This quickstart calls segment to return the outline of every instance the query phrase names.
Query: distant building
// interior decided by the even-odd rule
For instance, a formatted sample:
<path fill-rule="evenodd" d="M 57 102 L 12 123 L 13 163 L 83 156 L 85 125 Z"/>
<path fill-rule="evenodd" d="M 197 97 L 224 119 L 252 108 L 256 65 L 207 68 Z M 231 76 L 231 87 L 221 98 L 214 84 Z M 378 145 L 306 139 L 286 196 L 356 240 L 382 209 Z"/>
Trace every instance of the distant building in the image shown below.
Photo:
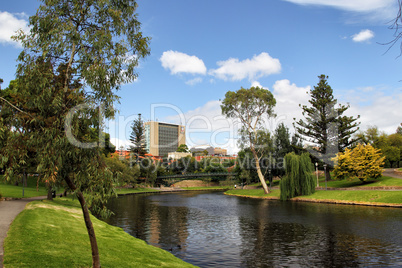
<path fill-rule="evenodd" d="M 190 152 L 195 154 L 193 155 L 201 155 L 205 152 L 207 152 L 207 155 L 212 156 L 223 156 L 227 155 L 227 151 L 228 150 L 217 147 L 215 148 L 209 145 L 201 145 L 199 146 L 191 147 Z"/>
<path fill-rule="evenodd" d="M 171 159 L 176 160 L 180 159 L 184 157 L 190 156 L 191 158 L 192 154 L 191 153 L 181 152 L 172 152 L 168 153 L 168 159 Z"/>
<path fill-rule="evenodd" d="M 155 156 L 168 156 L 168 152 L 175 152 L 180 144 L 185 144 L 185 127 L 180 125 L 171 124 L 153 121 L 149 121 L 144 123 L 145 127 L 145 148 L 147 152 Z"/>

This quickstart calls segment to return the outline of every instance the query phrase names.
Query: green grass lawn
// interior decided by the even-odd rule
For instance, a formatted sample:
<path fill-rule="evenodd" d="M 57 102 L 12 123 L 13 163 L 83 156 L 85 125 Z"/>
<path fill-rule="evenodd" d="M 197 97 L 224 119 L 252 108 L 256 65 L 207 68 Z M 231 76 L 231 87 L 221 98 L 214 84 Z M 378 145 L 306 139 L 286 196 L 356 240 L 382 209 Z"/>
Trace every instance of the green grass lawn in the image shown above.
<path fill-rule="evenodd" d="M 280 194 L 280 190 L 274 189 L 276 190 L 271 190 L 269 194 L 267 195 L 265 194 L 263 189 L 234 189 L 232 190 L 226 191 L 225 194 L 234 195 L 246 196 L 255 197 L 270 197 L 279 198 Z"/>
<path fill-rule="evenodd" d="M 18 187 L 6 181 L 5 180 L 3 176 L 0 176 L 0 192 L 3 197 L 24 198 L 22 197 L 26 198 L 38 196 L 45 196 L 47 195 L 47 191 L 45 186 L 44 183 L 39 183 L 39 185 L 38 192 L 36 187 L 37 183 L 37 177 L 32 177 L 28 176 L 27 183 L 27 187 L 22 187 L 21 182 Z M 24 191 L 24 195 L 22 195 L 23 193 L 23 189 Z"/>
<path fill-rule="evenodd" d="M 354 191 L 336 190 L 327 190 L 329 191 L 320 190 L 309 196 L 300 196 L 300 198 L 307 199 L 329 200 L 340 201 L 372 202 L 402 204 L 402 191 L 390 191 L 368 190 L 358 190 Z M 272 190 L 267 196 L 262 189 L 247 189 L 241 190 L 230 190 L 224 193 L 229 194 L 242 196 L 259 197 L 263 198 L 265 197 L 278 198 L 279 200 L 280 194 L 280 190 Z"/>
<path fill-rule="evenodd" d="M 159 190 L 148 188 L 116 188 L 115 190 L 117 194 L 124 194 L 141 193 L 156 192 L 160 191 Z"/>
<path fill-rule="evenodd" d="M 280 180 L 273 180 L 272 187 L 276 187 L 279 186 Z M 261 184 L 261 182 L 256 182 L 258 183 L 253 183 L 248 186 L 255 186 L 259 187 L 263 186 Z M 269 187 L 269 182 L 267 179 L 266 183 Z"/>
<path fill-rule="evenodd" d="M 226 190 L 234 188 L 234 186 L 212 186 L 210 187 L 180 187 L 181 189 L 190 190 Z"/>
<path fill-rule="evenodd" d="M 332 190 L 328 191 L 320 190 L 311 195 L 307 196 L 301 196 L 301 198 L 312 199 L 316 199 L 323 200 L 321 199 L 332 200 L 354 201 L 363 202 L 370 202 L 389 203 L 402 204 L 402 191 L 390 191 L 368 190 L 347 191 L 337 190 Z"/>
<path fill-rule="evenodd" d="M 37 201 L 29 203 L 24 211 L 18 215 L 11 226 L 4 244 L 4 267 L 91 267 L 92 262 L 90 245 L 88 236 L 78 202 L 64 198 L 53 201 Z M 144 241 L 135 238 L 126 233 L 120 228 L 114 227 L 91 216 L 97 237 L 102 267 L 193 267 L 193 266 L 177 258 L 167 251 L 148 245 Z"/>
<path fill-rule="evenodd" d="M 346 180 L 338 180 L 328 181 L 327 184 L 328 187 L 340 188 L 357 187 L 372 187 L 393 186 L 402 186 L 402 179 L 395 178 L 384 176 L 383 177 L 376 179 L 370 179 L 366 182 L 362 182 L 358 179 L 350 180 L 352 181 Z M 319 185 L 323 187 L 325 187 L 325 178 L 320 176 L 319 181 Z"/>

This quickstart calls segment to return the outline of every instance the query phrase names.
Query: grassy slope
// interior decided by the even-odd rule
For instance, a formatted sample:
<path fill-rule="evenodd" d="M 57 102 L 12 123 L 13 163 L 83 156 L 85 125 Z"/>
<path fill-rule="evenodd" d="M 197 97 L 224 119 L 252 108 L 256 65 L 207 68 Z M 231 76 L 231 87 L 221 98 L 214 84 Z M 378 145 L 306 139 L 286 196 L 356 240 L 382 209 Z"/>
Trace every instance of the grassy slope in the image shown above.
<path fill-rule="evenodd" d="M 271 190 L 269 194 L 267 195 L 265 194 L 263 189 L 238 189 L 234 190 L 230 190 L 225 192 L 225 194 L 234 195 L 247 196 L 254 197 L 273 198 L 279 198 L 280 194 L 280 190 L 274 189 L 276 190 Z"/>
<path fill-rule="evenodd" d="M 313 194 L 309 196 L 299 196 L 303 199 L 309 199 L 341 201 L 370 202 L 371 203 L 385 203 L 402 204 L 402 191 L 390 191 L 368 190 L 349 191 L 339 190 L 334 190 L 328 191 L 320 190 L 322 191 L 317 191 Z M 262 189 L 245 189 L 243 190 L 231 190 L 224 193 L 228 194 L 242 196 L 265 198 L 279 199 L 280 194 L 280 190 L 273 190 L 269 195 L 265 195 Z"/>
<path fill-rule="evenodd" d="M 15 219 L 9 230 L 4 247 L 5 251 L 4 260 L 4 267 L 91 267 L 91 253 L 89 241 L 82 215 L 78 202 L 65 199 L 55 201 L 39 201 L 28 204 L 26 209 Z M 194 267 L 177 258 L 167 251 L 148 245 L 143 241 L 130 236 L 120 228 L 114 227 L 92 217 L 93 222 L 97 237 L 102 267 Z"/>
<path fill-rule="evenodd" d="M 368 190 L 348 191 L 334 190 L 329 191 L 318 191 L 313 194 L 309 196 L 303 196 L 300 198 L 309 199 L 315 199 L 324 200 L 322 199 L 331 200 L 336 200 L 351 201 L 375 203 L 387 203 L 402 204 L 402 191 L 390 191 Z"/>
<path fill-rule="evenodd" d="M 115 189 L 117 194 L 124 194 L 139 193 L 156 192 L 158 192 L 158 190 L 149 188 L 118 188 L 116 189 Z"/>
<path fill-rule="evenodd" d="M 212 186 L 210 187 L 180 187 L 180 188 L 188 190 L 225 190 L 233 188 L 233 186 Z"/>
<path fill-rule="evenodd" d="M 384 176 L 383 177 L 376 179 L 371 179 L 366 182 L 362 183 L 359 179 L 355 179 L 350 181 L 348 180 L 343 180 L 339 181 L 335 180 L 327 182 L 327 186 L 330 187 L 340 188 L 355 187 L 371 187 L 392 186 L 402 186 L 402 179 L 395 178 Z M 318 180 L 320 181 L 319 182 L 320 186 L 324 187 L 325 186 L 325 182 L 323 177 Z"/>

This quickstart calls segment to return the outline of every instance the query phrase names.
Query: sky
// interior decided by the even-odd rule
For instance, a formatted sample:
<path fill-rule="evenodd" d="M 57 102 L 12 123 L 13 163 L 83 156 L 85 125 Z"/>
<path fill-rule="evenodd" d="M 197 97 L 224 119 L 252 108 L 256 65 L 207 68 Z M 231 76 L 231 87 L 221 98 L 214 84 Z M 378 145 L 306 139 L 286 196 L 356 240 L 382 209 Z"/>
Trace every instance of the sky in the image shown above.
<path fill-rule="evenodd" d="M 294 133 L 292 121 L 303 118 L 299 104 L 306 105 L 310 98 L 308 91 L 317 84 L 319 75 L 325 74 L 337 100 L 342 104 L 349 104 L 348 115 L 359 116 L 361 131 L 373 125 L 389 134 L 393 133 L 402 121 L 402 58 L 399 43 L 391 48 L 384 43 L 392 42 L 394 31 L 388 28 L 398 12 L 396 0 L 255 0 L 251 1 L 229 0 L 214 1 L 210 0 L 148 0 L 138 2 L 139 6 L 137 11 L 143 34 L 151 38 L 150 47 L 152 53 L 141 62 L 137 69 L 139 76 L 135 82 L 124 85 L 118 94 L 121 98 L 116 107 L 119 111 L 115 118 L 106 122 L 106 132 L 110 133 L 112 143 L 118 147 L 127 146 L 133 120 L 141 113 L 144 120 L 181 124 L 186 126 L 186 142 L 189 147 L 207 144 L 217 147 L 227 148 L 232 155 L 238 151 L 236 123 L 221 114 L 220 102 L 228 91 L 259 86 L 272 91 L 277 103 L 275 109 L 277 116 L 266 123 L 266 128 L 273 132 L 281 121 Z M 0 10 L 0 77 L 4 79 L 4 89 L 15 76 L 17 59 L 22 47 L 9 38 L 18 29 L 29 30 L 27 24 L 29 16 L 34 15 L 40 3 L 34 0 L 3 1 Z"/>

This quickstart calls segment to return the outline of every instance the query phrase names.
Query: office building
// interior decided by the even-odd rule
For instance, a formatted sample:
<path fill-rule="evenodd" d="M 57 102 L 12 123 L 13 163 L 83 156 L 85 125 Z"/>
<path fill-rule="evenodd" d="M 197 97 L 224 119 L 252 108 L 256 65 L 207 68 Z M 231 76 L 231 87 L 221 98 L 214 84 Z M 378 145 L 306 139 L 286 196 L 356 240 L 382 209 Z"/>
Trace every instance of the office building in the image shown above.
<path fill-rule="evenodd" d="M 147 152 L 155 156 L 161 156 L 163 157 L 168 155 L 168 153 L 177 151 L 178 145 L 185 144 L 185 128 L 184 126 L 166 123 L 151 121 L 145 123 L 145 147 Z"/>

